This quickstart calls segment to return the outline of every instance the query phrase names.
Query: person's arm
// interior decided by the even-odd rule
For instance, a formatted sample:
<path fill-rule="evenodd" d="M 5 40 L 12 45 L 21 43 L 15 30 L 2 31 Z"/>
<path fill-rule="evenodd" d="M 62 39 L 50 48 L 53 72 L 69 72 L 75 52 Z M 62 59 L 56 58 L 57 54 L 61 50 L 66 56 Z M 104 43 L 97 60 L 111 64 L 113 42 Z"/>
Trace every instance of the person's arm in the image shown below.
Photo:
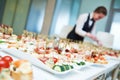
<path fill-rule="evenodd" d="M 82 30 L 83 27 L 85 22 L 86 22 L 88 15 L 89 14 L 83 14 L 81 15 L 80 15 L 77 21 L 76 25 L 76 29 L 75 30 L 76 34 L 77 34 L 84 37 L 86 36 L 86 31 Z"/>
<path fill-rule="evenodd" d="M 102 46 L 102 44 L 100 40 L 98 40 L 98 38 L 94 35 L 90 33 L 86 33 L 86 36 L 97 42 L 98 45 L 101 46 Z"/>
<path fill-rule="evenodd" d="M 97 38 L 95 34 L 96 34 L 95 29 L 96 31 L 96 26 L 94 26 L 92 32 L 91 33 L 87 33 L 86 36 L 87 36 L 95 41 L 96 41 L 99 46 L 103 46 L 102 45 L 101 41 Z"/>
<path fill-rule="evenodd" d="M 89 13 L 80 15 L 77 21 L 76 25 L 76 29 L 75 30 L 76 34 L 77 34 L 84 37 L 86 36 L 94 40 L 96 40 L 96 37 L 94 35 L 83 30 L 82 29 L 87 19 L 88 15 L 88 14 Z M 95 33 L 95 27 L 94 25 L 92 32 L 93 33 Z"/>
<path fill-rule="evenodd" d="M 86 36 L 92 39 L 97 42 L 98 40 L 95 34 L 96 34 L 96 26 L 94 25 L 90 34 L 89 32 L 85 34 L 87 35 Z"/>
<path fill-rule="evenodd" d="M 84 14 L 80 15 L 77 21 L 76 26 L 75 32 L 79 35 L 85 37 L 86 36 L 96 41 L 97 41 L 96 37 L 90 33 L 87 32 L 83 30 L 82 29 L 87 19 L 88 15 L 89 14 Z M 94 27 L 93 26 L 93 28 L 94 28 Z M 94 31 L 95 31 L 95 30 L 94 29 Z"/>
<path fill-rule="evenodd" d="M 83 14 L 81 15 L 80 15 L 77 21 L 76 25 L 76 29 L 75 30 L 76 34 L 77 34 L 84 37 L 86 36 L 92 39 L 98 43 L 99 43 L 99 41 L 96 36 L 90 33 L 83 30 L 82 29 L 87 19 L 88 15 L 89 14 Z M 93 27 L 92 33 L 95 33 L 95 27 Z"/>
<path fill-rule="evenodd" d="M 97 38 L 95 40 L 99 46 L 102 46 L 102 42 L 96 37 L 96 26 L 94 26 L 91 33 Z"/>

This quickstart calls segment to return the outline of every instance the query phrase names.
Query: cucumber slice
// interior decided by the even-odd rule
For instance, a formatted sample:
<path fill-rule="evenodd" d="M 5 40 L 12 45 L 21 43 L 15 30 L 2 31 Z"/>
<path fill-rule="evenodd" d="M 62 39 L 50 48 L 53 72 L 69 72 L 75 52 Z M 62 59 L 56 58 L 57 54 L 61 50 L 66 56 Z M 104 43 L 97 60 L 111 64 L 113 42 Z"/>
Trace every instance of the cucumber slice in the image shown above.
<path fill-rule="evenodd" d="M 72 70 L 74 68 L 71 64 L 70 67 Z"/>
<path fill-rule="evenodd" d="M 80 66 L 81 65 L 85 65 L 85 62 L 82 61 L 78 63 L 75 63 Z"/>
<path fill-rule="evenodd" d="M 78 65 L 82 65 L 80 63 L 76 63 Z"/>
<path fill-rule="evenodd" d="M 69 67 L 70 66 L 66 64 L 65 66 L 64 64 L 62 65 L 66 68 L 64 69 L 67 70 L 72 69 Z"/>
<path fill-rule="evenodd" d="M 53 70 L 60 72 L 66 71 L 65 70 L 64 66 L 58 65 L 54 65 L 53 68 Z"/>
<path fill-rule="evenodd" d="M 63 65 L 55 65 L 53 66 L 53 70 L 60 72 L 66 71 L 67 70 L 73 69 L 73 66 L 71 65 L 65 64 L 61 64 Z"/>
<path fill-rule="evenodd" d="M 72 65 L 64 64 L 62 65 L 66 68 L 64 69 L 67 70 L 73 69 L 73 66 Z"/>
<path fill-rule="evenodd" d="M 85 65 L 85 62 L 80 62 L 81 65 Z"/>
<path fill-rule="evenodd" d="M 5 41 L 0 41 L 0 43 L 5 43 Z"/>

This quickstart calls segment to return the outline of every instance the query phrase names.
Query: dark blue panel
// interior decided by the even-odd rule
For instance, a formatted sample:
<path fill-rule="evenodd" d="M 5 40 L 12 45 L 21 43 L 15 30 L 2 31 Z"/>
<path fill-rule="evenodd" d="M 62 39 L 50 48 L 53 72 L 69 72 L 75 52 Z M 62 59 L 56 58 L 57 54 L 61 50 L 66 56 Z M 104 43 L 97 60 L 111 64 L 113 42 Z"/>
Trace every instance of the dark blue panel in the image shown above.
<path fill-rule="evenodd" d="M 6 0 L 0 0 L 0 25 L 2 21 L 2 17 L 4 13 L 4 9 Z"/>

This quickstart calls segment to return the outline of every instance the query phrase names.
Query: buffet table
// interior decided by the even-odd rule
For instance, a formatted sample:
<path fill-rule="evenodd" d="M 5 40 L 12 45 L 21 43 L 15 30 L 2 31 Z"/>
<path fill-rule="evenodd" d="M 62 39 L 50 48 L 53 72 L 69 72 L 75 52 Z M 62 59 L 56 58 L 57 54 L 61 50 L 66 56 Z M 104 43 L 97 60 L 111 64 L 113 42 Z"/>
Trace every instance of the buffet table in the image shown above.
<path fill-rule="evenodd" d="M 120 51 L 117 50 L 117 51 L 110 48 L 102 47 L 104 46 L 99 46 L 86 42 L 73 41 L 68 39 L 64 39 L 56 37 L 51 37 L 44 35 L 38 34 L 24 30 L 23 33 L 24 34 L 18 35 L 13 34 L 13 29 L 10 27 L 5 25 L 1 25 L 0 28 L 0 58 L 2 61 L 3 56 L 7 55 L 10 56 L 15 60 L 25 60 L 31 63 L 32 65 L 32 69 L 30 64 L 26 66 L 26 65 L 19 69 L 18 68 L 19 66 L 17 66 L 24 63 L 21 62 L 20 64 L 18 61 L 17 65 L 13 65 L 12 70 L 11 72 L 11 67 L 6 67 L 0 66 L 0 71 L 4 70 L 4 68 L 8 68 L 10 73 L 14 72 L 15 74 L 16 69 L 20 72 L 22 76 L 25 77 L 26 76 L 22 73 L 21 72 L 25 70 L 26 70 L 26 68 L 30 69 L 26 72 L 32 73 L 30 76 L 30 79 L 33 80 L 108 80 L 105 78 L 112 72 L 112 80 L 115 80 L 117 79 L 118 71 L 120 64 Z M 12 79 L 10 80 L 13 80 L 14 79 L 13 75 L 8 74 Z M 17 78 L 14 80 L 18 80 L 18 76 L 14 76 Z M 21 79 L 20 77 L 20 80 L 30 80 L 28 79 Z M 32 78 L 32 76 L 31 75 L 33 75 L 33 79 Z M 11 65 L 11 64 L 7 64 L 10 65 Z M 110 80 L 111 80 L 111 79 L 107 79 Z"/>
<path fill-rule="evenodd" d="M 33 69 L 33 73 L 34 79 L 32 80 L 41 80 L 39 79 L 44 80 L 93 80 L 98 77 L 102 75 L 102 79 L 99 79 L 101 80 L 103 79 L 104 80 L 107 72 L 108 74 L 110 71 L 114 71 L 113 77 L 112 77 L 113 79 L 111 80 L 116 80 L 116 75 L 118 72 L 118 68 L 120 64 L 120 61 L 116 59 L 111 59 L 107 60 L 110 62 L 107 64 L 95 64 L 88 66 L 82 68 L 78 70 L 73 70 L 67 73 L 59 74 L 55 74 L 50 72 L 46 70 L 45 70 L 37 65 L 38 63 L 37 64 L 32 62 L 32 61 L 29 57 L 28 55 L 28 57 L 24 57 L 23 55 L 23 57 L 19 57 L 11 54 L 11 53 L 8 52 L 10 51 L 5 51 L 6 49 L 4 50 L 0 49 L 0 54 L 1 56 L 8 55 L 12 57 L 14 58 L 12 59 L 23 59 L 21 58 L 29 60 L 32 64 Z M 16 54 L 20 51 L 14 51 L 14 54 Z"/>

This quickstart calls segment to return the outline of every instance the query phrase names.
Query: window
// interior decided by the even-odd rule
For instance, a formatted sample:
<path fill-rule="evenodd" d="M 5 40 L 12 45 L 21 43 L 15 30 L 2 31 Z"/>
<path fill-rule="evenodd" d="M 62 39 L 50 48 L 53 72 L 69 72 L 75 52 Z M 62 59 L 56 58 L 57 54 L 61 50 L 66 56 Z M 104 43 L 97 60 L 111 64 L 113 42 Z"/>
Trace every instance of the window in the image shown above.
<path fill-rule="evenodd" d="M 114 8 L 117 9 L 117 8 L 120 9 L 120 0 L 115 0 L 114 3 Z"/>
<path fill-rule="evenodd" d="M 69 25 L 74 26 L 77 18 L 79 15 L 80 5 L 80 1 L 82 0 L 56 0 L 56 4 L 53 17 L 50 31 L 49 33 L 50 35 L 55 34 L 59 34 L 61 30 L 64 26 Z"/>
<path fill-rule="evenodd" d="M 114 39 L 113 48 L 115 49 L 119 49 L 120 51 L 120 34 L 119 36 L 120 32 L 120 7 L 119 3 L 120 5 L 120 0 L 113 0 L 113 5 L 111 9 L 111 14 L 113 15 L 109 18 L 112 18 L 110 20 L 111 24 L 110 27 L 111 25 L 110 33 L 114 35 Z"/>
<path fill-rule="evenodd" d="M 38 33 L 42 32 L 41 31 L 43 22 L 45 11 L 46 6 L 47 2 L 47 0 L 32 0 L 30 8 L 30 11 L 28 15 L 28 20 L 26 26 L 26 30 Z"/>
<path fill-rule="evenodd" d="M 114 41 L 113 48 L 118 49 L 120 49 L 120 12 L 114 12 L 113 19 L 113 21 L 111 27 L 110 34 L 111 32 L 114 36 Z"/>

